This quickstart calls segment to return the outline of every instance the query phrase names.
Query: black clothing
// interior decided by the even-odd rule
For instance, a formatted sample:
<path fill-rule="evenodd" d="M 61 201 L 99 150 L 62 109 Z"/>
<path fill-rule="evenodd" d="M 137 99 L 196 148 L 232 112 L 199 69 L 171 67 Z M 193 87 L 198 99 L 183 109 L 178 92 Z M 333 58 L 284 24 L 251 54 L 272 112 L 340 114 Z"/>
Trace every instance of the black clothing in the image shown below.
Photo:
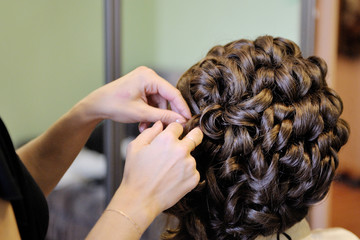
<path fill-rule="evenodd" d="M 49 213 L 46 200 L 42 192 L 17 155 L 9 135 L 0 117 L 0 198 L 11 202 L 14 212 L 21 239 L 44 239 L 46 235 L 49 219 Z"/>

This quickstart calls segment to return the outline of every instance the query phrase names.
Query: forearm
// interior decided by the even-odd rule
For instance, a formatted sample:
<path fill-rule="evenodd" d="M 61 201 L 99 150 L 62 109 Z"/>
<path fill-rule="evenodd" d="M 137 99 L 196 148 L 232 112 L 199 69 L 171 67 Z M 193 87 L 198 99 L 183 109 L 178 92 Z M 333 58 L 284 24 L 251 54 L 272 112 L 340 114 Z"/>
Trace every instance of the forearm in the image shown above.
<path fill-rule="evenodd" d="M 127 219 L 120 215 L 112 212 L 105 211 L 94 227 L 89 234 L 86 239 L 89 240 L 103 239 L 112 240 L 136 240 L 140 239 L 140 235 L 131 223 Z"/>
<path fill-rule="evenodd" d="M 165 123 L 168 124 L 177 120 L 186 120 L 181 114 L 190 118 L 190 112 L 184 100 L 180 97 L 180 92 L 150 69 L 142 67 L 131 72 L 123 77 L 108 84 L 92 92 L 76 105 L 53 125 L 49 130 L 20 149 L 17 152 L 27 168 L 43 191 L 45 195 L 49 194 L 71 164 L 85 143 L 95 126 L 103 119 L 110 119 L 114 121 L 125 123 L 144 122 L 154 122 L 160 119 Z M 176 112 L 164 109 L 160 109 L 147 105 L 152 97 L 162 103 L 169 101 L 170 105 L 173 106 Z"/>
<path fill-rule="evenodd" d="M 45 195 L 48 195 L 53 189 L 67 170 L 82 148 L 93 130 L 100 120 L 92 116 L 87 113 L 85 103 L 80 102 L 64 115 L 44 133 L 19 149 L 18 148 L 17 153 L 24 164 L 42 190 Z"/>
<path fill-rule="evenodd" d="M 123 186 L 120 187 L 115 194 L 112 200 L 100 218 L 87 237 L 88 240 L 95 239 L 115 239 L 138 240 L 151 223 L 160 212 L 154 205 L 150 203 L 149 197 L 144 197 L 143 193 L 139 191 L 134 191 Z"/>

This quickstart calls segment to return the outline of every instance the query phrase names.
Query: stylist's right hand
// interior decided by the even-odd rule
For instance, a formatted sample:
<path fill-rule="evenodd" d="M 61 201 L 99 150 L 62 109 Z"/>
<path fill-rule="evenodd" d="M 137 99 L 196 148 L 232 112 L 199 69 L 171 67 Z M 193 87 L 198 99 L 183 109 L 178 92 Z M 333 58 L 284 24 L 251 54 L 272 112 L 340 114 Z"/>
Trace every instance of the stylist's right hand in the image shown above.
<path fill-rule="evenodd" d="M 149 218 L 155 218 L 158 214 L 174 205 L 178 201 L 187 193 L 197 186 L 200 177 L 196 167 L 195 159 L 189 154 L 195 147 L 201 143 L 203 135 L 200 129 L 196 128 L 191 131 L 180 141 L 179 138 L 183 131 L 183 127 L 178 123 L 170 123 L 164 131 L 162 123 L 158 120 L 152 127 L 145 130 L 134 140 L 128 145 L 124 174 L 122 182 L 113 200 L 109 205 L 116 205 L 116 199 L 118 195 L 121 199 L 119 203 L 125 200 L 124 197 L 131 199 L 131 204 L 127 203 L 121 204 L 122 206 L 127 205 L 130 212 L 135 205 L 138 211 L 147 214 Z M 138 212 L 129 213 L 129 214 L 136 218 Z"/>

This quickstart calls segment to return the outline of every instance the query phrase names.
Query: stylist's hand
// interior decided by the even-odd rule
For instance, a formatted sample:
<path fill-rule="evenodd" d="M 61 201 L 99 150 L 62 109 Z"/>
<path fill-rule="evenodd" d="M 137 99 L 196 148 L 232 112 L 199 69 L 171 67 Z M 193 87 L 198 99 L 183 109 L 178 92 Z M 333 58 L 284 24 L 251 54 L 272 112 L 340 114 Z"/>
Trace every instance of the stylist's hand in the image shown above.
<path fill-rule="evenodd" d="M 170 124 L 164 131 L 161 122 L 156 122 L 151 128 L 147 129 L 134 140 L 130 144 L 127 150 L 127 155 L 123 179 L 121 185 L 115 195 L 108 208 L 120 209 L 124 211 L 140 225 L 146 227 L 158 214 L 172 206 L 197 185 L 199 181 L 199 173 L 196 169 L 195 159 L 189 153 L 202 141 L 203 135 L 200 129 L 196 128 L 191 131 L 180 141 L 179 137 L 182 133 L 183 129 L 181 125 L 177 123 Z"/>
<path fill-rule="evenodd" d="M 159 76 L 152 70 L 146 67 L 139 67 L 124 76 L 94 91 L 80 102 L 86 106 L 87 115 L 100 120 L 105 119 L 111 119 L 120 122 L 125 123 L 144 122 L 142 123 L 161 121 L 166 124 L 176 121 L 182 123 L 191 117 L 190 111 L 186 103 L 178 90 L 165 80 Z M 148 125 L 143 123 L 141 126 L 142 130 Z M 172 111 L 167 109 L 168 102 L 170 104 Z"/>

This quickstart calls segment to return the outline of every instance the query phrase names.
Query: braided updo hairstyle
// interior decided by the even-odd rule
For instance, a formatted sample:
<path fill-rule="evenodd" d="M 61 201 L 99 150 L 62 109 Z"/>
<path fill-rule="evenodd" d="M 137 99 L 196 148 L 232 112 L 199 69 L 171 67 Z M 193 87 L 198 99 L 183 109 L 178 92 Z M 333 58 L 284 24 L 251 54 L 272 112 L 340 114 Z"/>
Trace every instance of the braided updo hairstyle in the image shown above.
<path fill-rule="evenodd" d="M 177 86 L 190 107 L 193 116 L 185 128 L 184 134 L 198 125 L 204 134 L 203 142 L 192 152 L 197 164 L 197 168 L 200 173 L 200 184 L 166 212 L 178 219 L 177 229 L 167 230 L 163 237 L 167 239 L 225 240 L 238 239 L 254 239 L 259 235 L 265 236 L 282 233 L 305 217 L 311 205 L 323 199 L 327 193 L 339 163 L 337 153 L 346 142 L 349 134 L 349 128 L 346 122 L 340 118 L 343 108 L 342 101 L 335 91 L 328 87 L 325 78 L 327 71 L 326 63 L 319 57 L 303 58 L 298 46 L 290 40 L 263 35 L 254 41 L 240 40 L 221 46 L 216 46 L 209 51 L 205 58 L 190 68 L 180 79 Z"/>

